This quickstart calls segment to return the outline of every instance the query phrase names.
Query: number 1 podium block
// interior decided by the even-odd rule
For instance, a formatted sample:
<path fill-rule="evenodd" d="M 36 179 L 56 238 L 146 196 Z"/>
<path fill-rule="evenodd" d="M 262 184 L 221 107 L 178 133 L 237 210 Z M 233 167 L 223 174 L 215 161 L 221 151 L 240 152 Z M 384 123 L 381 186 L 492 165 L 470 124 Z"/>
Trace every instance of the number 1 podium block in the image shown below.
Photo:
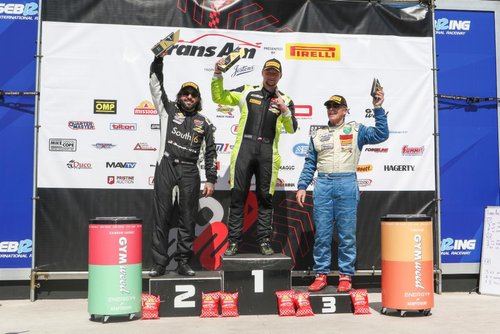
<path fill-rule="evenodd" d="M 290 257 L 282 254 L 275 254 L 271 256 L 266 256 L 258 254 L 238 254 L 234 256 L 222 256 L 223 284 L 223 290 L 226 292 L 239 292 L 238 306 L 240 315 L 251 315 L 278 314 L 277 298 L 274 291 L 291 289 L 291 274 L 292 262 Z"/>

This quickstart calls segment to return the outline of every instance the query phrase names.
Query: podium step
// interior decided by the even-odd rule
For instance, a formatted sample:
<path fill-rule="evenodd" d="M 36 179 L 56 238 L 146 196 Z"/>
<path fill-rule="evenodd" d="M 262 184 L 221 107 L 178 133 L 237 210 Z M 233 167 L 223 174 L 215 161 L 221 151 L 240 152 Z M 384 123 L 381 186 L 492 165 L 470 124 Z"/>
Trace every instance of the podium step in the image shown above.
<path fill-rule="evenodd" d="M 277 299 L 274 291 L 283 290 L 287 290 L 291 288 L 291 272 L 292 262 L 290 257 L 282 254 L 275 254 L 271 256 L 266 256 L 259 254 L 238 254 L 234 256 L 221 256 L 222 262 L 223 290 L 226 292 L 239 292 L 239 314 L 244 315 L 253 315 L 278 314 Z"/>
<path fill-rule="evenodd" d="M 221 291 L 222 285 L 221 273 L 218 271 L 197 271 L 195 276 L 184 276 L 180 275 L 175 272 L 168 272 L 164 275 L 159 277 L 151 278 L 149 282 L 149 293 L 160 297 L 159 317 L 166 317 L 193 316 L 199 316 L 201 312 L 201 308 L 202 292 L 208 292 Z"/>
<path fill-rule="evenodd" d="M 351 302 L 350 293 L 340 293 L 336 291 L 336 287 L 332 286 L 327 286 L 326 288 L 318 292 L 310 292 L 310 300 L 311 306 L 315 314 L 328 314 L 351 313 L 353 312 Z M 293 289 L 297 292 L 306 292 L 308 287 L 306 286 L 295 286 L 291 289 Z"/>

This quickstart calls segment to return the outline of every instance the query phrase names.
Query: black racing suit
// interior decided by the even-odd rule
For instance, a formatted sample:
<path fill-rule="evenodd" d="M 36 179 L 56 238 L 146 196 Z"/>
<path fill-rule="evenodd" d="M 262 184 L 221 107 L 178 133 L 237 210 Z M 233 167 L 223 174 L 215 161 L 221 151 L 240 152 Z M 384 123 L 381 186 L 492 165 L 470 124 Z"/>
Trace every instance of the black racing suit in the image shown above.
<path fill-rule="evenodd" d="M 241 113 L 238 128 L 237 138 L 231 154 L 230 179 L 231 195 L 231 201 L 228 222 L 229 233 L 228 238 L 230 243 L 241 243 L 244 215 L 244 209 L 250 186 L 252 176 L 255 175 L 256 183 L 256 192 L 258 203 L 257 242 L 261 243 L 270 241 L 272 233 L 272 201 L 281 160 L 278 150 L 278 144 L 282 126 L 288 134 L 295 133 L 297 126 L 293 101 L 287 95 L 279 91 L 289 111 L 285 114 L 281 113 L 276 104 L 277 96 L 275 92 L 269 92 L 261 85 L 245 85 L 229 91 L 224 89 L 222 76 L 215 75 L 211 82 L 212 98 L 214 102 L 227 105 L 239 105 Z"/>
<path fill-rule="evenodd" d="M 150 72 L 150 86 L 153 102 L 160 116 L 160 129 L 161 137 L 160 150 L 154 177 L 154 220 L 152 236 L 152 253 L 155 264 L 163 266 L 167 266 L 171 259 L 168 254 L 168 230 L 176 225 L 172 220 L 175 187 L 178 186 L 178 196 L 179 216 L 177 240 L 177 248 L 174 257 L 177 262 L 187 263 L 193 255 L 192 247 L 194 239 L 195 218 L 198 211 L 200 188 L 200 178 L 198 162 L 204 151 L 204 163 L 207 182 L 215 184 L 217 179 L 216 160 L 217 156 L 213 136 L 215 129 L 210 121 L 203 115 L 197 112 L 187 112 L 180 108 L 181 104 L 169 100 L 163 86 L 163 58 L 155 58 L 151 65 Z"/>

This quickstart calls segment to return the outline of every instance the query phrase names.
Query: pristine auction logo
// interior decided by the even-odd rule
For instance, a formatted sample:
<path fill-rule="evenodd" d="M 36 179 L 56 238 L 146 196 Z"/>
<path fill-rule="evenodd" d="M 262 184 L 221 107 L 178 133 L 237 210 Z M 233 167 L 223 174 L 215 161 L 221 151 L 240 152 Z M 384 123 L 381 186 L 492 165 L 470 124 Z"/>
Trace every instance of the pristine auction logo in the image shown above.
<path fill-rule="evenodd" d="M 340 45 L 326 44 L 312 44 L 290 43 L 286 43 L 286 59 L 309 60 L 317 60 L 336 61 L 340 61 Z"/>

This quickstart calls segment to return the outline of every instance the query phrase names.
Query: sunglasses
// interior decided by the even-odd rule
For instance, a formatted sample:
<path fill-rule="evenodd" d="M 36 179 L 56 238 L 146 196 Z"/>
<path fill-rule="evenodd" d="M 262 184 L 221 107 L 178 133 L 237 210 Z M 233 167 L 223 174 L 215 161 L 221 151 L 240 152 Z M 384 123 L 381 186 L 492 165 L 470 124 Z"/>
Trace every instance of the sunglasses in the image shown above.
<path fill-rule="evenodd" d="M 342 105 L 341 105 L 333 103 L 328 103 L 327 105 L 326 103 L 326 108 L 329 109 L 333 108 L 336 109 L 344 108 L 346 106 Z"/>
<path fill-rule="evenodd" d="M 195 98 L 199 97 L 199 93 L 197 91 L 193 90 L 185 90 L 181 92 L 181 95 L 184 96 L 188 96 L 190 95 Z"/>

